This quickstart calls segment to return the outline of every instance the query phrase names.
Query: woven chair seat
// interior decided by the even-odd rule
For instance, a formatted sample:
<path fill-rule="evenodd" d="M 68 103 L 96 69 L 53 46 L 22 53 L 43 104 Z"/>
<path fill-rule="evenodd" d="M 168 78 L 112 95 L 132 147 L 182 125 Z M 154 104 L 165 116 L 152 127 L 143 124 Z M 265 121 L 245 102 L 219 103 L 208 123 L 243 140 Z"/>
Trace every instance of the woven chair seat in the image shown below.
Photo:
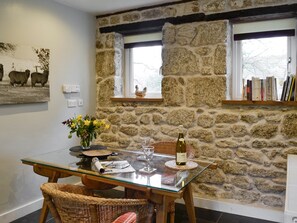
<path fill-rule="evenodd" d="M 76 222 L 85 223 L 111 223 L 120 216 L 128 212 L 132 212 L 136 213 L 137 218 L 136 222 L 145 223 L 151 222 L 153 211 L 153 205 L 149 203 L 146 199 L 122 199 L 110 198 L 94 197 L 92 191 L 83 186 L 53 183 L 46 183 L 41 186 L 42 192 L 46 202 L 54 218 L 56 223 L 72 223 Z"/>

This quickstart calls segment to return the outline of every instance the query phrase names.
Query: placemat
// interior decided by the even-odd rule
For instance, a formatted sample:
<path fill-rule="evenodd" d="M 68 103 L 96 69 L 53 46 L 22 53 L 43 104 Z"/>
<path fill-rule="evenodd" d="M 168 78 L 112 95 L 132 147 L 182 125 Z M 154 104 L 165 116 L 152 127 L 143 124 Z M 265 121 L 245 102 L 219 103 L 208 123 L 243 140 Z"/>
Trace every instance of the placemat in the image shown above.
<path fill-rule="evenodd" d="M 91 145 L 90 149 L 87 150 L 98 150 L 107 149 L 107 146 L 97 145 Z M 72 152 L 80 152 L 84 151 L 81 146 L 73 146 L 75 147 L 71 147 L 69 150 Z"/>
<path fill-rule="evenodd" d="M 85 150 L 87 151 L 82 151 L 82 154 L 86 156 L 94 157 L 107 156 L 111 155 L 112 153 L 111 151 L 107 150 Z"/>
<path fill-rule="evenodd" d="M 195 162 L 191 161 L 187 161 L 186 165 L 179 165 L 181 166 L 176 165 L 176 160 L 169 160 L 171 161 L 167 161 L 165 164 L 165 166 L 171 169 L 178 170 L 186 170 L 193 169 L 198 167 L 198 164 Z"/>

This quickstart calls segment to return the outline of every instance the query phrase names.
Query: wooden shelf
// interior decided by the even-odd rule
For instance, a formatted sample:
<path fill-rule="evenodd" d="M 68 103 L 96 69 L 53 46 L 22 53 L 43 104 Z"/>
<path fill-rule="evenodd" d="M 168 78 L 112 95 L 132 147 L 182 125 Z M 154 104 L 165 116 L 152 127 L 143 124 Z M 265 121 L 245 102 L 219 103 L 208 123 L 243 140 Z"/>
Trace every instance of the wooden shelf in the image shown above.
<path fill-rule="evenodd" d="M 111 97 L 111 100 L 115 102 L 163 102 L 163 98 L 150 98 L 142 97 L 144 98 L 138 97 L 129 97 L 131 98 L 123 97 Z"/>
<path fill-rule="evenodd" d="M 297 106 L 297 101 L 257 101 L 239 100 L 222 100 L 222 104 L 225 105 L 245 105 L 250 106 L 248 105 L 263 106 Z"/>

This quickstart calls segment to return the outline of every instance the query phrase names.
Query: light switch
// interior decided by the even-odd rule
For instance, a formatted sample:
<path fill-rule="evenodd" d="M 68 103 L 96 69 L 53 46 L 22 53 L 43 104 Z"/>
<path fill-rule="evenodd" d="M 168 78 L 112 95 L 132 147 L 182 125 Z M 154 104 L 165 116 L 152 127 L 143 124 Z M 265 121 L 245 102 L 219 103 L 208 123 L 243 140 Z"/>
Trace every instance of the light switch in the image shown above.
<path fill-rule="evenodd" d="M 71 93 L 71 89 L 72 91 L 71 86 L 72 85 L 65 84 L 64 85 L 63 83 L 62 88 L 63 93 Z"/>
<path fill-rule="evenodd" d="M 80 92 L 80 85 L 71 85 L 71 92 L 76 93 Z"/>
<path fill-rule="evenodd" d="M 68 108 L 76 107 L 77 105 L 77 100 L 75 99 L 69 99 L 68 98 L 67 103 Z"/>
<path fill-rule="evenodd" d="M 78 106 L 82 107 L 83 105 L 83 99 L 78 99 Z"/>

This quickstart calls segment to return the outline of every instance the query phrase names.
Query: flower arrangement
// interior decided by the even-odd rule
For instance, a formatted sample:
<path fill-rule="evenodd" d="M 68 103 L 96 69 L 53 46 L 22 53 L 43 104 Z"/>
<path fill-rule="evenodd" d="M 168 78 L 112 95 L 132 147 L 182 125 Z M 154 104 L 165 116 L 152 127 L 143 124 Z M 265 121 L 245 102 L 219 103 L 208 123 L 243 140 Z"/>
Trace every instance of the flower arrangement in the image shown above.
<path fill-rule="evenodd" d="M 72 138 L 72 134 L 76 132 L 76 136 L 80 138 L 81 142 L 81 146 L 85 149 L 89 148 L 92 140 L 97 138 L 97 135 L 105 130 L 110 128 L 110 125 L 104 120 L 99 120 L 94 117 L 87 115 L 83 117 L 82 115 L 77 115 L 79 116 L 74 117 L 62 122 L 62 124 L 63 124 L 70 128 L 70 132 L 68 136 L 68 138 Z"/>

